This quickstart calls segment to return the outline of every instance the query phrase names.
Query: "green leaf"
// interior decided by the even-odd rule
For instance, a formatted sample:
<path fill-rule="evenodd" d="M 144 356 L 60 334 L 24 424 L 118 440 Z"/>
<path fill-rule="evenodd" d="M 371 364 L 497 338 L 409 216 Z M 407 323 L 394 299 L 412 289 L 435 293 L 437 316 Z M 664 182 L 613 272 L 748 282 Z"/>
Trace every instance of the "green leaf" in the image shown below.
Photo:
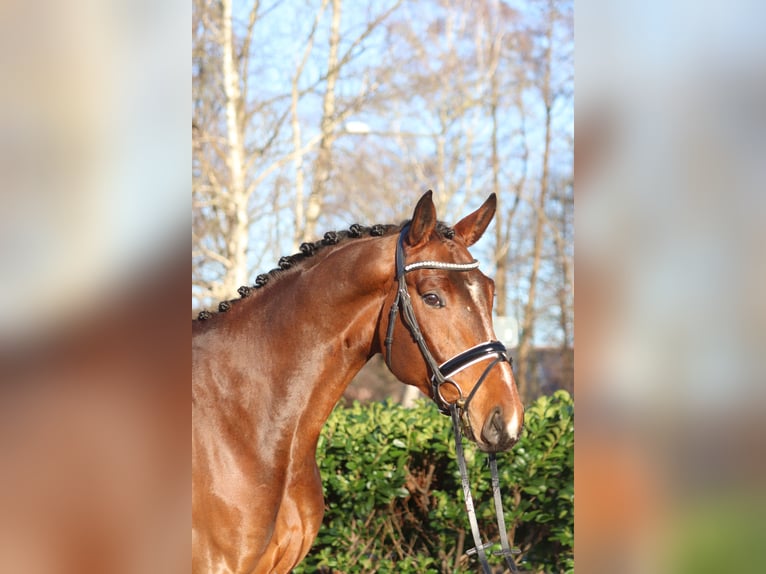
<path fill-rule="evenodd" d="M 323 525 L 307 558 L 294 572 L 315 572 L 321 568 L 338 572 L 419 573 L 453 571 L 456 542 L 461 531 L 466 534 L 467 523 L 449 418 L 441 416 L 431 402 L 420 400 L 412 410 L 393 403 L 338 406 L 329 417 L 316 448 L 325 495 L 326 509 Z M 522 557 L 527 571 L 566 572 L 573 569 L 573 404 L 570 395 L 558 392 L 550 397 L 542 397 L 527 408 L 525 433 L 513 451 L 497 456 L 506 518 L 516 534 L 516 541 L 538 540 L 530 552 Z M 481 530 L 491 532 L 495 522 L 486 457 L 466 441 L 465 448 Z M 474 572 L 475 563 L 467 561 L 454 572 Z"/>

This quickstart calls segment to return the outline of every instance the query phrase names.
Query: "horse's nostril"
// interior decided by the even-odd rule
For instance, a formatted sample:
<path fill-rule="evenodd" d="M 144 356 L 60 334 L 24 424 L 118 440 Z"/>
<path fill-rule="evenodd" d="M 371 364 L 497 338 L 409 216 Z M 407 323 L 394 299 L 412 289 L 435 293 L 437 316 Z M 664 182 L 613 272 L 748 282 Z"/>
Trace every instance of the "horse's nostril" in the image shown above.
<path fill-rule="evenodd" d="M 503 429 L 503 425 L 502 412 L 500 408 L 497 408 L 493 414 L 492 419 L 492 425 L 495 430 L 499 433 L 501 433 Z"/>
<path fill-rule="evenodd" d="M 504 440 L 506 432 L 503 422 L 502 409 L 499 407 L 495 407 L 492 412 L 487 418 L 483 427 L 481 435 L 483 440 L 490 445 L 496 445 Z"/>

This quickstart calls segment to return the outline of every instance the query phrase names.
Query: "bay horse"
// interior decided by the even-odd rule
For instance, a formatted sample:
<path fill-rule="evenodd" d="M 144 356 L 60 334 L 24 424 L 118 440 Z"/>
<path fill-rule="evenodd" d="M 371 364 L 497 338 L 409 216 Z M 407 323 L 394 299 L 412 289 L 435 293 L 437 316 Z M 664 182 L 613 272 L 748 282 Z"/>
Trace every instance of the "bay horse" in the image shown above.
<path fill-rule="evenodd" d="M 240 300 L 222 302 L 217 313 L 203 311 L 192 324 L 192 570 L 196 573 L 288 573 L 306 556 L 321 525 L 325 503 L 315 453 L 320 430 L 353 377 L 371 357 L 380 352 L 395 377 L 431 396 L 443 413 L 459 404 L 465 433 L 481 450 L 491 453 L 509 450 L 518 439 L 523 426 L 523 409 L 504 346 L 495 339 L 491 318 L 494 285 L 468 251 L 486 230 L 496 211 L 495 194 L 451 228 L 438 221 L 430 190 L 418 202 L 411 219 L 403 225 L 352 226 L 347 232 L 328 232 L 322 241 L 302 244 L 300 254 L 280 259 L 280 269 L 257 277 L 254 287 L 240 287 Z"/>

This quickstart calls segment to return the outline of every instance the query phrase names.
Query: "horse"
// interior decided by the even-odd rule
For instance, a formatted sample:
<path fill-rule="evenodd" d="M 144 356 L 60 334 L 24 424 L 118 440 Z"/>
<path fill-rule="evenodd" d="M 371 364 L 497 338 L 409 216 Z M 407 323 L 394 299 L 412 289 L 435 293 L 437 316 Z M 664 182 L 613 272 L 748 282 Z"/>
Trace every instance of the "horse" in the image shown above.
<path fill-rule="evenodd" d="M 451 227 L 438 220 L 430 190 L 420 198 L 409 221 L 399 225 L 352 226 L 347 232 L 328 232 L 321 241 L 301 244 L 301 253 L 280 259 L 279 268 L 257 277 L 254 286 L 239 288 L 240 299 L 219 303 L 218 312 L 203 311 L 192 323 L 192 569 L 194 573 L 288 573 L 307 555 L 320 527 L 325 509 L 322 488 L 315 449 L 323 425 L 355 374 L 376 354 L 381 354 L 395 377 L 431 397 L 443 412 L 459 407 L 463 429 L 480 450 L 491 453 L 509 450 L 519 439 L 525 416 L 505 349 L 495 338 L 491 318 L 495 283 L 480 271 L 468 248 L 481 238 L 495 214 L 497 201 L 493 193 L 480 207 Z"/>

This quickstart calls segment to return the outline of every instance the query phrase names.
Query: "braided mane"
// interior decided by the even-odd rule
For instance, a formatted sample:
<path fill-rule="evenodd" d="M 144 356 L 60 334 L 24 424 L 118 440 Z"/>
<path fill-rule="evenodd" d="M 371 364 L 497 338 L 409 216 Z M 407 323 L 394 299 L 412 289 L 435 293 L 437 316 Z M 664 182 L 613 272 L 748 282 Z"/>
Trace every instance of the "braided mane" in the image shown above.
<path fill-rule="evenodd" d="M 245 285 L 238 288 L 239 299 L 222 301 L 218 304 L 217 313 L 225 313 L 236 303 L 248 297 L 258 290 L 277 279 L 285 271 L 300 265 L 306 260 L 325 248 L 339 243 L 348 239 L 353 239 L 368 236 L 377 237 L 399 232 L 407 221 L 400 224 L 377 224 L 369 227 L 358 224 L 352 224 L 348 230 L 326 232 L 321 240 L 302 243 L 299 248 L 299 253 L 281 257 L 278 262 L 278 267 L 257 276 L 253 285 L 249 286 Z M 438 222 L 435 231 L 438 236 L 445 239 L 452 239 L 454 235 L 454 230 L 442 222 Z M 193 321 L 205 321 L 215 316 L 215 312 L 203 309 Z"/>

